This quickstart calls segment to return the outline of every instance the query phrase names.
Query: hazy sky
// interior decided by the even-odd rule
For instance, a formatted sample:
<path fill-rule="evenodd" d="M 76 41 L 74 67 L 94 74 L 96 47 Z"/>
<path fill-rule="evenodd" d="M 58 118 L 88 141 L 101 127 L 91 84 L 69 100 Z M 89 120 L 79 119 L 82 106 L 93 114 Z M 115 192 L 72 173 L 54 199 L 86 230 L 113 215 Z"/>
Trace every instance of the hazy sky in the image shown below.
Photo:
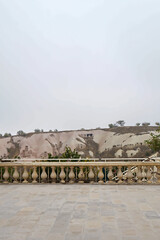
<path fill-rule="evenodd" d="M 38 128 L 46 130 L 52 129 L 54 130 L 107 127 L 109 123 L 113 123 L 123 118 L 127 125 L 133 125 L 137 122 L 150 121 L 152 124 L 160 120 L 160 0 L 154 0 L 28 0 L 0 0 L 0 133 L 9 132 L 14 134 L 21 129 L 27 132 Z"/>

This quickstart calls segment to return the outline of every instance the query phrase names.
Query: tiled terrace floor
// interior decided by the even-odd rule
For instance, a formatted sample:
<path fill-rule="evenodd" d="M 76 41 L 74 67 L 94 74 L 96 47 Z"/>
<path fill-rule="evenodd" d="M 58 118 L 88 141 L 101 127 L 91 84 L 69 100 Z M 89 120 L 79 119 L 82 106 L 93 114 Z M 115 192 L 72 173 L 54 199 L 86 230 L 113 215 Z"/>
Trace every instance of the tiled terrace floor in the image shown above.
<path fill-rule="evenodd" d="M 96 240 L 100 239 L 111 240 L 113 239 L 138 240 L 142 239 L 147 240 L 160 240 L 160 186 L 134 186 L 129 186 L 87 185 L 56 185 L 42 184 L 40 185 L 0 185 L 0 239 L 7 240 L 63 240 L 77 240 L 81 239 L 86 240 Z"/>

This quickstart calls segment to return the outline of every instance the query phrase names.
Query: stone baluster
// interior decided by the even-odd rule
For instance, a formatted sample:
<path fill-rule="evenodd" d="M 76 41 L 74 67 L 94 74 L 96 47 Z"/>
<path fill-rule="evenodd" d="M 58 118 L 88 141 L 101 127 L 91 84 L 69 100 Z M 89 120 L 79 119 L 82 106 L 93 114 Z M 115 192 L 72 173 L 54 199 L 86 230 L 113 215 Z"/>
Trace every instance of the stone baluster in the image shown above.
<path fill-rule="evenodd" d="M 0 182 L 2 182 L 2 167 L 0 167 Z"/>
<path fill-rule="evenodd" d="M 52 184 L 56 183 L 56 176 L 55 167 L 52 167 L 52 172 L 50 176 L 52 180 Z"/>
<path fill-rule="evenodd" d="M 23 183 L 28 183 L 27 178 L 28 180 L 29 175 L 27 169 L 26 165 L 25 167 L 24 165 L 24 171 L 22 175 L 23 180 L 24 178 Z"/>
<path fill-rule="evenodd" d="M 136 174 L 137 178 L 137 183 L 142 183 L 142 177 L 141 166 L 137 166 L 137 170 L 138 169 Z"/>
<path fill-rule="evenodd" d="M 83 167 L 80 167 L 80 171 L 78 175 L 79 181 L 78 182 L 80 183 L 84 183 L 84 176 Z"/>
<path fill-rule="evenodd" d="M 35 166 L 34 165 L 33 170 L 32 176 L 33 180 L 32 183 L 37 183 L 37 178 L 38 176 L 37 171 L 37 167 Z"/>
<path fill-rule="evenodd" d="M 131 171 L 131 166 L 128 166 L 127 176 L 128 182 L 128 183 L 132 183 L 133 181 L 133 175 Z"/>
<path fill-rule="evenodd" d="M 134 179 L 136 183 L 138 180 L 137 173 L 138 175 L 138 167 L 135 167 L 134 170 Z"/>
<path fill-rule="evenodd" d="M 9 174 L 8 169 L 8 167 L 5 167 L 5 171 L 3 175 L 3 177 L 5 181 L 2 183 L 8 183 Z"/>
<path fill-rule="evenodd" d="M 75 175 L 73 170 L 73 166 L 71 166 L 70 169 L 69 177 L 70 181 L 69 182 L 70 184 L 74 183 Z"/>
<path fill-rule="evenodd" d="M 88 175 L 90 183 L 93 184 L 94 182 L 94 175 L 93 170 L 91 165 L 89 169 L 89 174 Z"/>
<path fill-rule="evenodd" d="M 112 166 L 109 166 L 108 179 L 109 179 L 108 183 L 112 184 L 113 182 L 113 177 Z"/>
<path fill-rule="evenodd" d="M 120 184 L 124 181 L 122 181 L 123 175 L 121 168 L 121 166 L 118 166 L 118 171 L 117 175 L 118 179 L 118 184 Z"/>
<path fill-rule="evenodd" d="M 101 184 L 105 183 L 103 181 L 104 175 L 102 169 L 102 167 L 99 167 L 98 177 L 99 179 L 98 183 Z"/>
<path fill-rule="evenodd" d="M 160 166 L 157 166 L 157 171 L 156 175 L 157 181 L 156 181 L 159 185 L 160 183 Z"/>
<path fill-rule="evenodd" d="M 13 177 L 14 179 L 13 183 L 18 183 L 19 174 L 17 168 L 17 166 L 15 166 L 14 169 Z"/>
<path fill-rule="evenodd" d="M 145 170 L 147 168 L 143 166 L 142 169 L 142 183 L 146 183 L 146 177 L 145 179 L 146 175 Z"/>
<path fill-rule="evenodd" d="M 65 178 L 65 175 L 64 168 L 62 165 L 61 167 L 60 177 L 61 181 L 59 182 L 64 183 L 65 183 L 65 179 L 64 181 Z"/>
<path fill-rule="evenodd" d="M 152 166 L 151 169 L 152 174 L 152 178 L 150 179 L 152 179 L 152 183 L 155 184 L 157 181 L 157 175 L 156 177 L 157 171 L 157 167 L 156 166 Z"/>
<path fill-rule="evenodd" d="M 47 175 L 45 170 L 45 166 L 42 166 L 42 171 L 41 175 L 42 183 L 45 183 L 47 178 Z"/>
<path fill-rule="evenodd" d="M 149 165 L 147 168 L 146 178 L 147 176 L 147 183 L 150 183 L 148 184 L 152 183 L 151 178 L 152 178 L 151 169 Z"/>

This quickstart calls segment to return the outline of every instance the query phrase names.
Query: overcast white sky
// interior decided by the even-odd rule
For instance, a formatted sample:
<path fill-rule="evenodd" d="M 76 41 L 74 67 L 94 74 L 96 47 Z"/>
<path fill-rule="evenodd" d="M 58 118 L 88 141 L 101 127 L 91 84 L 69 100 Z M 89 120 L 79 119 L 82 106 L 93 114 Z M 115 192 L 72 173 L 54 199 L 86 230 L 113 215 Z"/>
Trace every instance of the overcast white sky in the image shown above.
<path fill-rule="evenodd" d="M 14 134 L 21 129 L 28 132 L 38 128 L 46 130 L 53 129 L 63 130 L 68 129 L 107 127 L 109 123 L 113 123 L 123 118 L 127 125 L 133 125 L 137 122 L 149 121 L 153 124 L 160 119 L 160 0 L 154 0 L 44 0 L 0 0 L 0 133 L 9 132 Z"/>

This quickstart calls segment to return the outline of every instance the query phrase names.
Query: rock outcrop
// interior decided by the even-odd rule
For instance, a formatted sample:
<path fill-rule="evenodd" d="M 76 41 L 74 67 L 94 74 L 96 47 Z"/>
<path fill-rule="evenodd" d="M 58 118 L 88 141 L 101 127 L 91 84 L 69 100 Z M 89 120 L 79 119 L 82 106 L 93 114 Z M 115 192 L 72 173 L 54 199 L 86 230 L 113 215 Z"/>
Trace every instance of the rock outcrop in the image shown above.
<path fill-rule="evenodd" d="M 64 152 L 66 146 L 70 146 L 72 150 L 75 149 L 80 153 L 82 157 L 146 157 L 152 154 L 151 150 L 148 147 L 144 142 L 150 138 L 150 133 L 156 131 L 157 127 L 144 127 L 141 126 L 137 127 L 118 127 L 110 129 L 102 129 L 80 130 L 70 131 L 52 132 L 34 133 L 30 133 L 25 136 L 14 136 L 0 139 L 0 158 L 14 158 L 15 156 L 19 156 L 22 158 L 47 158 L 49 152 L 53 155 L 58 155 Z"/>

